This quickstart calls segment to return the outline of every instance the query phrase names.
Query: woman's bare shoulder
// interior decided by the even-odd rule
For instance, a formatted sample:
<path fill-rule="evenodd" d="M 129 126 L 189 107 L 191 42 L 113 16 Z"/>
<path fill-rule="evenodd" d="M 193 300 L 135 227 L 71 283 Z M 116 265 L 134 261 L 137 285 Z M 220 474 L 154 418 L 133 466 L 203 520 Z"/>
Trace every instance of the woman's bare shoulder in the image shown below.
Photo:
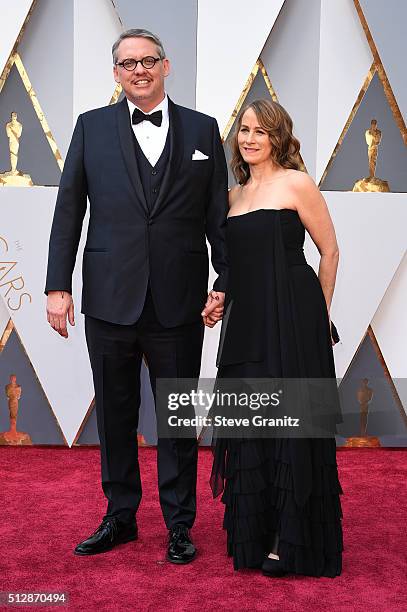
<path fill-rule="evenodd" d="M 303 171 L 299 170 L 291 170 L 288 179 L 293 187 L 297 189 L 306 190 L 315 190 L 317 187 L 314 180 L 310 175 Z"/>
<path fill-rule="evenodd" d="M 322 207 L 326 207 L 324 199 L 317 185 L 312 177 L 305 172 L 299 171 L 295 171 L 295 173 L 290 176 L 290 180 L 291 192 L 295 200 L 297 210 L 301 216 L 311 210 L 315 210 Z"/>
<path fill-rule="evenodd" d="M 241 191 L 242 188 L 241 185 L 236 185 L 234 186 L 228 190 L 229 202 L 229 208 L 233 205 Z"/>

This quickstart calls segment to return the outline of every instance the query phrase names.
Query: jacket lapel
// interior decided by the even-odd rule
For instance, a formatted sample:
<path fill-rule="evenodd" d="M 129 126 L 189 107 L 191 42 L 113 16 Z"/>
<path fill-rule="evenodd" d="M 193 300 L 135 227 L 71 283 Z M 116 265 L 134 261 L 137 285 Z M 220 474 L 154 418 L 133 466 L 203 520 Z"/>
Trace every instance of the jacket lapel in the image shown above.
<path fill-rule="evenodd" d="M 119 137 L 123 158 L 131 181 L 138 199 L 142 205 L 146 212 L 148 212 L 148 207 L 146 202 L 138 168 L 134 147 L 132 128 L 130 121 L 130 116 L 126 97 L 123 100 L 116 104 L 116 109 L 117 125 Z"/>
<path fill-rule="evenodd" d="M 151 212 L 153 216 L 164 202 L 169 190 L 175 179 L 178 169 L 183 158 L 184 148 L 184 142 L 182 124 L 178 107 L 173 103 L 171 99 L 168 99 L 169 121 L 169 162 L 165 170 L 159 193 L 155 204 Z"/>

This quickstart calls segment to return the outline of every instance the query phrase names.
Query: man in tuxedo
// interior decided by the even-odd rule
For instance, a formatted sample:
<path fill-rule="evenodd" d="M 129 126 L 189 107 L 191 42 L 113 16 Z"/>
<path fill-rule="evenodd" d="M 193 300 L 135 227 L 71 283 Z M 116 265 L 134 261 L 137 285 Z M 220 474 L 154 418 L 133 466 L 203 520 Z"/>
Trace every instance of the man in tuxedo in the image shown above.
<path fill-rule="evenodd" d="M 106 514 L 96 531 L 76 547 L 75 554 L 82 555 L 101 553 L 118 544 L 138 539 L 136 514 L 142 495 L 138 458 L 137 432 L 140 397 L 140 370 L 143 354 L 147 361 L 154 395 L 158 378 L 199 378 L 204 326 L 201 316 L 204 307 L 204 321 L 210 328 L 222 315 L 227 272 L 224 232 L 227 210 L 227 168 L 217 124 L 213 118 L 175 104 L 165 94 L 164 79 L 169 73 L 170 65 L 159 38 L 147 30 L 128 30 L 113 45 L 114 78 L 122 87 L 125 97 L 118 104 L 90 111 L 78 116 L 61 179 L 51 233 L 46 288 L 48 322 L 61 336 L 68 337 L 67 320 L 74 325 L 71 279 L 88 198 L 90 203 L 90 219 L 83 259 L 82 309 L 95 390 L 97 419 L 101 450 L 102 488 L 108 501 Z M 196 553 L 189 531 L 194 522 L 196 510 L 197 438 L 171 439 L 167 436 L 158 438 L 158 478 L 160 503 L 169 535 L 167 560 L 181 564 L 194 560 Z M 212 263 L 218 276 L 208 297 L 208 260 L 206 236 L 210 242 Z"/>

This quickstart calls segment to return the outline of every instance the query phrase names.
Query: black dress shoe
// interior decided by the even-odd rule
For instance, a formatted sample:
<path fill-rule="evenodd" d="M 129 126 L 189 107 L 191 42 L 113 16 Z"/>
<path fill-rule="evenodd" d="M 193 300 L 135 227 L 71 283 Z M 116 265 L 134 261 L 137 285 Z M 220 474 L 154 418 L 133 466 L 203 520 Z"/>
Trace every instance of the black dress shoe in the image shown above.
<path fill-rule="evenodd" d="M 275 559 L 267 557 L 263 562 L 262 567 L 262 571 L 263 575 L 270 577 L 282 577 L 288 573 L 282 568 L 280 560 Z"/>
<path fill-rule="evenodd" d="M 98 554 L 111 550 L 114 546 L 134 540 L 137 540 L 138 534 L 137 526 L 135 522 L 124 524 L 114 517 L 104 519 L 100 525 L 93 534 L 76 546 L 74 553 L 80 556 Z"/>
<path fill-rule="evenodd" d="M 169 561 L 176 564 L 186 564 L 192 561 L 195 557 L 197 552 L 195 547 L 191 540 L 188 527 L 182 524 L 178 524 L 169 530 L 169 541 L 166 559 Z"/>

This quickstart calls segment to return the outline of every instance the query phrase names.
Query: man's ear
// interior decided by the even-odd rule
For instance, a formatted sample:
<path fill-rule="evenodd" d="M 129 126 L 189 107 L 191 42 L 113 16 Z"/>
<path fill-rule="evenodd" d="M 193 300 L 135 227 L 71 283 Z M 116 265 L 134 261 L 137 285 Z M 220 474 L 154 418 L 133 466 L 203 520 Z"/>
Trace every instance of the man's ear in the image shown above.
<path fill-rule="evenodd" d="M 162 60 L 163 64 L 163 72 L 165 77 L 167 77 L 170 73 L 170 69 L 171 67 L 170 62 L 167 57 Z"/>

